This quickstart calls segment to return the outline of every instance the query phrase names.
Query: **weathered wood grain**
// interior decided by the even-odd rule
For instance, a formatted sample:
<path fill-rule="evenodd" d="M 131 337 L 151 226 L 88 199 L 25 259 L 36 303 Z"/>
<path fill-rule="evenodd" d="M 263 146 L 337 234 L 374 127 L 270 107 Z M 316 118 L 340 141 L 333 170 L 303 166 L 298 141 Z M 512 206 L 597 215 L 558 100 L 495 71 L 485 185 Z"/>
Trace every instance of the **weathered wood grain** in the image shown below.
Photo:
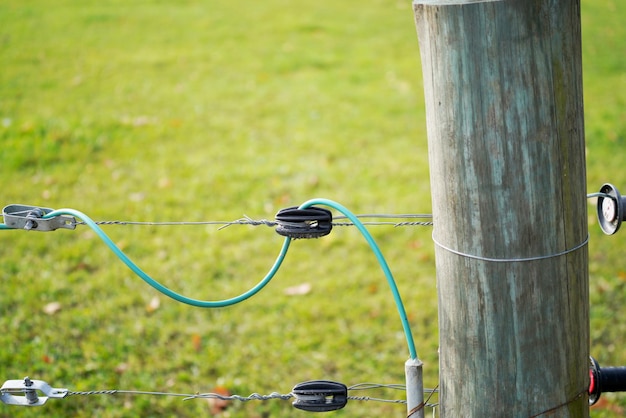
<path fill-rule="evenodd" d="M 414 6 L 424 77 L 435 240 L 448 248 L 477 258 L 461 256 L 438 246 L 436 253 L 440 334 L 440 401 L 442 417 L 531 417 L 554 408 L 550 413 L 562 417 L 587 417 L 588 358 L 589 354 L 588 265 L 586 245 L 565 255 L 530 261 L 488 261 L 480 258 L 511 260 L 556 254 L 578 246 L 587 239 L 586 191 L 579 0 L 442 1 L 414 1 Z"/>

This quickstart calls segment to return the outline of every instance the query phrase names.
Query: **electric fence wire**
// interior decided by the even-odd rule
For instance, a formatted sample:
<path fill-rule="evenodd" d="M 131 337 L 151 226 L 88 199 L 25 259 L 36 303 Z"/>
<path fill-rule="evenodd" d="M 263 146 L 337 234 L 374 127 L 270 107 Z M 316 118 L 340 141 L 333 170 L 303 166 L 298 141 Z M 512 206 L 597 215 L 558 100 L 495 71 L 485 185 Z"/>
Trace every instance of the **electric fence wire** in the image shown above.
<path fill-rule="evenodd" d="M 228 395 L 216 393 L 201 393 L 199 392 L 194 394 L 170 392 L 129 390 L 110 389 L 110 390 L 76 391 L 68 391 L 66 396 L 88 396 L 111 395 L 152 396 L 177 397 L 182 397 L 184 401 L 198 399 L 214 399 L 226 401 L 237 401 L 241 402 L 277 400 L 289 400 L 299 397 L 292 392 L 284 394 L 277 392 L 273 392 L 267 395 L 262 395 L 257 393 L 253 393 L 247 396 L 235 395 Z M 406 386 L 401 384 L 390 384 L 360 383 L 348 387 L 348 391 L 363 391 L 377 389 L 385 389 L 406 390 Z M 405 404 L 408 402 L 403 399 L 390 399 L 367 396 L 347 396 L 347 400 L 357 401 Z M 438 388 L 430 389 L 425 387 L 424 392 L 429 395 L 425 403 L 426 407 L 434 408 L 439 405 L 436 403 L 428 403 L 431 397 L 438 392 Z"/>
<path fill-rule="evenodd" d="M 217 225 L 221 226 L 218 230 L 234 225 L 266 226 L 271 227 L 277 226 L 280 222 L 264 219 L 255 220 L 245 215 L 241 218 L 233 221 L 218 221 L 214 220 L 208 221 L 132 221 L 110 220 L 93 221 L 97 225 L 131 226 L 129 225 L 142 226 L 188 226 Z M 357 214 L 356 217 L 360 219 L 431 219 L 433 215 L 427 214 Z M 396 227 L 417 226 L 433 226 L 432 221 L 404 221 L 400 222 L 384 221 L 364 221 L 363 224 L 369 226 L 392 226 Z M 355 226 L 354 222 L 332 222 L 332 226 Z M 75 225 L 86 225 L 85 221 L 75 221 Z M 336 220 L 349 218 L 346 216 L 341 215 L 334 218 Z"/>
<path fill-rule="evenodd" d="M 27 377 L 23 381 L 15 380 L 8 380 L 0 389 L 0 402 L 10 405 L 21 406 L 41 406 L 49 399 L 55 398 L 60 399 L 79 396 L 112 396 L 117 395 L 140 396 L 182 397 L 184 401 L 199 399 L 247 402 L 252 401 L 287 400 L 294 399 L 294 406 L 299 405 L 301 409 L 314 411 L 316 406 L 327 402 L 328 393 L 322 389 L 318 390 L 309 387 L 310 392 L 301 387 L 307 383 L 296 385 L 292 391 L 288 393 L 273 392 L 267 395 L 253 393 L 247 396 L 219 393 L 203 393 L 197 392 L 193 394 L 172 392 L 112 389 L 106 390 L 73 391 L 63 388 L 53 388 L 44 381 L 33 380 Z M 367 382 L 357 384 L 347 387 L 339 383 L 334 383 L 344 387 L 345 392 L 341 408 L 349 401 L 377 402 L 399 404 L 408 404 L 407 400 L 367 396 L 349 396 L 347 392 L 356 391 L 385 390 L 395 390 L 406 391 L 406 384 L 384 384 Z M 430 400 L 433 395 L 439 392 L 438 386 L 433 389 L 423 388 L 423 394 L 429 394 L 428 398 L 418 407 L 423 408 L 432 408 L 434 418 L 439 403 L 431 403 Z M 313 409 L 302 408 L 303 403 L 313 406 Z M 306 382 L 309 383 L 333 383 L 326 381 Z M 40 398 L 39 391 L 45 396 Z"/>
<path fill-rule="evenodd" d="M 119 389 L 111 389 L 107 390 L 75 391 L 67 391 L 64 397 L 75 396 L 118 395 L 141 395 L 158 396 L 181 397 L 186 398 L 183 400 L 200 399 L 216 399 L 228 401 L 234 400 L 244 402 L 255 400 L 262 401 L 274 399 L 287 400 L 300 396 L 292 393 L 284 394 L 273 392 L 268 395 L 261 395 L 257 393 L 253 393 L 247 396 L 233 395 L 227 395 L 215 393 L 201 393 L 199 392 L 194 394 L 157 391 L 123 390 Z M 348 387 L 348 391 L 363 391 L 377 389 L 391 389 L 405 391 L 407 386 L 400 384 L 389 384 L 361 383 Z M 364 396 L 349 396 L 347 399 L 365 401 L 371 401 L 406 404 L 406 400 L 398 399 L 387 399 Z M 2 389 L 2 393 L 11 394 L 17 394 L 24 393 L 25 389 Z M 433 394 L 438 392 L 437 388 L 433 389 L 425 388 L 423 393 Z"/>
<path fill-rule="evenodd" d="M 233 225 L 265 226 L 274 227 L 278 225 L 278 222 L 266 219 L 260 219 L 256 220 L 245 215 L 241 218 L 233 221 L 218 221 L 214 220 L 208 221 L 135 221 L 109 220 L 93 221 L 97 225 L 107 225 L 128 226 L 132 225 L 141 226 L 189 226 L 212 225 L 220 225 L 219 230 L 226 228 Z M 396 214 L 370 213 L 368 214 L 356 214 L 355 217 L 361 219 L 432 219 L 433 215 L 424 213 L 410 214 Z M 385 221 L 363 221 L 362 224 L 368 226 L 392 226 L 396 227 L 419 226 L 433 226 L 432 220 L 430 221 L 403 221 L 399 222 Z M 612 198 L 610 194 L 599 192 L 586 194 L 588 199 L 599 197 L 608 198 Z M 354 222 L 332 222 L 332 226 L 355 226 Z M 334 216 L 334 220 L 349 219 L 345 215 Z M 82 221 L 75 221 L 75 225 L 87 225 Z"/>

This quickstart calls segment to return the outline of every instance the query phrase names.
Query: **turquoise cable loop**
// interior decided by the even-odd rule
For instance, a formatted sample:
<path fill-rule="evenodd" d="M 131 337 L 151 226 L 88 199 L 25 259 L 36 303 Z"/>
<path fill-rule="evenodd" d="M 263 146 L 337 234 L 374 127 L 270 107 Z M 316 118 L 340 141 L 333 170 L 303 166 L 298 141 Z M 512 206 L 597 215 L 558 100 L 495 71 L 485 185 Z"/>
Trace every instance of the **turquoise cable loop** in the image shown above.
<path fill-rule="evenodd" d="M 124 264 L 149 285 L 165 295 L 179 302 L 202 308 L 216 308 L 230 306 L 241 302 L 255 295 L 270 282 L 280 267 L 290 246 L 291 238 L 286 236 L 276 261 L 263 279 L 252 288 L 238 296 L 228 299 L 213 301 L 206 301 L 189 298 L 175 292 L 156 281 L 135 264 L 104 232 L 94 221 L 82 212 L 72 209 L 59 209 L 46 214 L 43 219 L 64 215 L 72 216 L 81 220 L 96 233 L 99 237 Z M 404 305 L 390 269 L 380 249 L 371 235 L 362 222 L 355 215 L 342 205 L 329 199 L 316 198 L 306 201 L 298 209 L 305 209 L 315 205 L 327 206 L 340 212 L 348 218 L 357 228 L 366 240 L 376 257 L 391 289 L 402 324 L 406 339 L 411 359 L 418 359 L 413 338 Z M 10 229 L 5 225 L 0 223 L 0 229 Z"/>
<path fill-rule="evenodd" d="M 321 205 L 330 207 L 344 214 L 358 229 L 364 237 L 374 253 L 385 275 L 392 292 L 401 321 L 405 335 L 411 359 L 417 359 L 417 355 L 413 338 L 405 309 L 398 289 L 390 269 L 380 249 L 371 235 L 362 222 L 351 212 L 346 208 L 340 204 L 331 200 L 321 198 L 317 198 L 306 201 L 298 209 L 306 209 L 314 205 Z"/>
<path fill-rule="evenodd" d="M 257 293 L 270 282 L 280 267 L 286 255 L 292 238 L 286 237 L 279 254 L 275 262 L 265 277 L 256 285 L 252 288 L 238 296 L 228 299 L 213 301 L 206 301 L 189 298 L 179 294 L 164 286 L 152 278 L 141 269 L 125 254 L 115 244 L 93 220 L 81 212 L 73 209 L 59 209 L 46 214 L 43 219 L 51 218 L 62 215 L 68 215 L 80 219 L 95 232 L 104 243 L 112 250 L 114 254 L 136 274 L 148 284 L 160 292 L 169 297 L 180 302 L 190 305 L 203 308 L 215 308 L 224 307 L 236 304 L 245 300 L 251 297 Z"/>

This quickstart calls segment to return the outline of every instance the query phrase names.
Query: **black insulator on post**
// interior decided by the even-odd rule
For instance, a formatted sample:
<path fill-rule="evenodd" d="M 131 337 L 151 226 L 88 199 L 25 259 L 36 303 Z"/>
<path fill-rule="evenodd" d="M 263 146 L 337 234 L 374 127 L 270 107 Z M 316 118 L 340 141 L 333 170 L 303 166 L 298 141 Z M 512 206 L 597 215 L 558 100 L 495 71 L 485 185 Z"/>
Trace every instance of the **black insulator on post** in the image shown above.
<path fill-rule="evenodd" d="M 626 367 L 600 367 L 597 361 L 591 357 L 590 374 L 589 399 L 589 404 L 592 405 L 598 401 L 603 392 L 626 392 Z"/>

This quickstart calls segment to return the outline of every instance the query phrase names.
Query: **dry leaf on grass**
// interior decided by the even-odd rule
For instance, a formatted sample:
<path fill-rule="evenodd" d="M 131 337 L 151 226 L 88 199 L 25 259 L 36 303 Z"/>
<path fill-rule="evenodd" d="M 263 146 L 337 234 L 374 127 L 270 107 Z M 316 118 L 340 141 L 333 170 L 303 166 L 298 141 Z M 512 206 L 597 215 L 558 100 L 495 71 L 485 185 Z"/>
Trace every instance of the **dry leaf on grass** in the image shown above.
<path fill-rule="evenodd" d="M 158 296 L 154 296 L 150 301 L 146 307 L 146 311 L 149 313 L 152 313 L 156 311 L 160 306 L 160 300 Z"/>
<path fill-rule="evenodd" d="M 200 335 L 198 334 L 193 334 L 192 337 L 192 343 L 194 350 L 194 351 L 198 352 L 201 350 L 202 346 L 202 339 Z"/>
<path fill-rule="evenodd" d="M 312 289 L 312 285 L 309 283 L 303 283 L 301 284 L 296 286 L 290 287 L 285 289 L 284 292 L 286 295 L 291 296 L 305 295 L 309 293 Z"/>
<path fill-rule="evenodd" d="M 230 401 L 216 398 L 208 398 L 207 401 L 209 405 L 210 411 L 212 415 L 218 415 L 222 413 L 228 406 Z M 223 396 L 231 396 L 230 391 L 226 388 L 222 386 L 217 386 L 210 392 Z"/>
<path fill-rule="evenodd" d="M 60 311 L 62 308 L 61 302 L 51 302 L 47 304 L 43 307 L 43 312 L 48 315 L 53 315 Z"/>

